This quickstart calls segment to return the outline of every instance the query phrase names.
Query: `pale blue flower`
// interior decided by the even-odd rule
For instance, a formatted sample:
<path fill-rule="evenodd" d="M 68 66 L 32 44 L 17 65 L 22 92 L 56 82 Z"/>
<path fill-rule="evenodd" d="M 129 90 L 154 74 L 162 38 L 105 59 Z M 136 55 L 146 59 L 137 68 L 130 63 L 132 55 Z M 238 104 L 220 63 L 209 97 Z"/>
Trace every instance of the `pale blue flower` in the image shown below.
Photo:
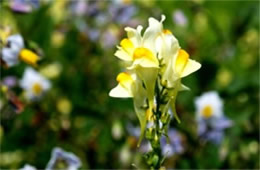
<path fill-rule="evenodd" d="M 8 76 L 4 78 L 3 77 L 2 83 L 3 81 L 3 84 L 9 87 L 10 88 L 11 88 L 17 85 L 17 78 L 14 76 Z"/>
<path fill-rule="evenodd" d="M 14 34 L 16 35 L 12 35 L 7 38 L 7 43 L 5 47 L 1 49 L 1 58 L 8 67 L 14 66 L 15 65 L 19 63 L 19 54 L 21 49 L 24 48 L 24 42 L 23 37 L 19 34 Z"/>
<path fill-rule="evenodd" d="M 108 9 L 113 21 L 117 22 L 121 24 L 125 24 L 131 20 L 133 16 L 137 13 L 137 11 L 136 7 L 135 7 L 131 5 L 119 5 L 121 4 L 116 5 L 112 3 L 109 7 L 109 9 Z"/>
<path fill-rule="evenodd" d="M 217 92 L 213 91 L 209 92 L 207 92 L 202 95 L 201 96 L 196 98 L 195 102 L 196 110 L 196 118 L 198 125 L 198 134 L 201 139 L 208 141 L 210 141 L 216 144 L 220 144 L 223 138 L 225 129 L 232 126 L 232 121 L 224 116 L 223 107 L 223 102 L 219 96 Z"/>
<path fill-rule="evenodd" d="M 62 149 L 58 147 L 55 147 L 52 152 L 52 155 L 50 160 L 47 165 L 46 170 L 53 170 L 58 168 L 57 165 L 58 163 L 62 163 L 61 162 L 66 164 L 66 169 L 69 170 L 76 170 L 81 166 L 81 162 L 79 158 L 75 155 L 73 153 L 67 152 Z"/>
<path fill-rule="evenodd" d="M 170 128 L 168 132 L 169 142 L 168 144 L 167 141 L 167 137 L 163 135 L 160 141 L 162 152 L 163 155 L 167 157 L 170 157 L 176 154 L 179 154 L 183 152 L 184 150 L 180 133 L 175 130 L 176 129 Z M 150 142 L 146 140 L 143 140 L 140 146 L 139 151 L 143 153 L 146 153 L 152 150 L 152 148 Z M 132 124 L 128 124 L 127 127 L 127 129 L 130 134 L 131 135 L 137 138 L 139 138 L 140 134 L 140 128 L 136 127 L 135 128 Z"/>
<path fill-rule="evenodd" d="M 88 5 L 86 1 L 81 0 L 77 0 L 75 1 L 71 1 L 70 4 L 70 9 L 72 13 L 73 14 L 77 16 L 83 16 L 86 12 L 88 8 Z"/>
<path fill-rule="evenodd" d="M 216 144 L 220 144 L 224 136 L 224 130 L 232 126 L 232 121 L 224 116 L 223 116 L 216 118 L 204 119 L 198 120 L 198 134 L 203 140 L 210 141 Z"/>
<path fill-rule="evenodd" d="M 180 26 L 186 26 L 188 23 L 187 19 L 183 12 L 184 11 L 179 10 L 175 10 L 177 11 L 174 11 L 172 15 L 173 21 L 174 23 Z"/>
<path fill-rule="evenodd" d="M 183 152 L 184 150 L 182 143 L 181 137 L 180 133 L 175 130 L 176 129 L 170 128 L 168 132 L 169 142 L 170 143 L 167 143 L 167 139 L 164 135 L 161 139 L 161 144 L 162 154 L 167 157 L 170 157 L 176 154 L 179 154 Z"/>
<path fill-rule="evenodd" d="M 37 170 L 35 167 L 29 164 L 25 164 L 23 168 L 19 169 L 20 170 Z"/>

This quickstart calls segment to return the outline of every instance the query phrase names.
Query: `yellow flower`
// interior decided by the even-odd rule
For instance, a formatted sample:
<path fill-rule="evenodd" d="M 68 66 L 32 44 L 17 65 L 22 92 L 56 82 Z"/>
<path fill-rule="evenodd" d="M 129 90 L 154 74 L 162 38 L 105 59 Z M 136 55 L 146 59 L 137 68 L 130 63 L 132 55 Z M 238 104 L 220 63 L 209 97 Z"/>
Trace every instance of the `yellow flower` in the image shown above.
<path fill-rule="evenodd" d="M 115 56 L 125 61 L 127 61 L 131 62 L 131 67 L 130 65 L 129 69 L 133 69 L 138 66 L 140 66 L 146 68 L 157 68 L 159 67 L 159 63 L 156 56 L 156 51 L 154 50 L 154 46 L 152 41 L 155 41 L 156 37 L 156 35 L 152 35 L 149 30 L 145 32 L 143 38 L 141 35 L 142 28 L 143 27 L 139 26 L 135 29 L 129 27 L 125 28 L 126 32 L 127 32 L 128 38 L 124 38 L 120 43 L 120 46 L 118 46 L 118 50 L 116 51 Z"/>
<path fill-rule="evenodd" d="M 33 66 L 37 66 L 37 62 L 39 61 L 40 57 L 35 53 L 30 50 L 26 49 L 22 49 L 19 54 L 20 59 L 26 63 L 31 65 Z"/>
<path fill-rule="evenodd" d="M 161 32 L 161 28 L 156 25 L 158 21 L 153 18 L 149 18 L 149 26 L 141 36 L 142 26 L 139 26 L 135 29 L 129 27 L 125 28 L 127 33 L 127 37 L 121 41 L 117 51 L 116 50 L 115 56 L 125 61 L 130 63 L 128 69 L 130 70 L 134 70 L 139 78 L 143 81 L 146 89 L 149 102 L 149 106 L 150 112 L 152 112 L 154 97 L 154 91 L 156 79 L 158 75 L 159 63 L 157 56 L 156 46 L 155 42 L 157 38 Z M 164 21 L 165 17 L 166 16 L 162 16 L 160 23 Z"/>
<path fill-rule="evenodd" d="M 175 66 L 175 73 L 179 76 L 177 77 L 181 78 L 185 77 L 201 68 L 201 64 L 195 61 L 196 60 L 189 59 L 189 55 L 185 50 L 181 49 L 178 51 L 178 55 L 176 59 Z"/>
<path fill-rule="evenodd" d="M 55 62 L 50 64 L 49 64 L 42 68 L 41 67 L 40 73 L 46 77 L 50 79 L 51 79 L 55 78 L 59 76 L 62 70 L 62 65 L 59 63 Z"/>
<path fill-rule="evenodd" d="M 72 105 L 70 101 L 71 100 L 69 100 L 66 98 L 61 98 L 57 101 L 56 106 L 58 111 L 63 114 L 66 115 L 70 113 L 72 109 Z"/>
<path fill-rule="evenodd" d="M 163 27 L 162 23 L 158 21 L 154 23 L 158 26 L 155 26 L 161 29 L 161 33 L 156 40 L 156 48 L 159 54 L 158 55 L 159 59 L 162 60 L 162 66 L 165 67 L 161 69 L 162 78 L 162 82 L 168 86 L 170 88 L 175 86 L 175 82 L 179 79 L 188 75 L 194 72 L 200 68 L 201 64 L 189 58 L 189 55 L 185 50 L 181 49 L 177 39 L 175 37 L 171 32 L 170 30 L 163 29 Z"/>
<path fill-rule="evenodd" d="M 167 87 L 168 91 L 167 95 L 169 98 L 168 102 L 164 105 L 161 105 L 161 109 L 163 113 L 167 112 L 170 105 L 175 105 L 175 102 L 178 92 L 184 90 L 190 89 L 181 83 L 181 78 L 186 76 L 199 69 L 201 66 L 199 63 L 193 60 L 189 59 L 189 54 L 185 50 L 181 49 L 178 41 L 171 31 L 163 28 L 163 23 L 156 20 L 153 21 L 153 26 L 155 30 L 159 30 L 160 34 L 157 37 L 155 43 L 156 50 L 158 53 L 158 58 L 160 61 L 160 68 L 159 73 L 161 76 L 161 85 Z M 174 106 L 173 112 L 176 114 L 175 108 Z"/>
<path fill-rule="evenodd" d="M 123 72 L 119 74 L 118 75 L 116 79 L 118 81 L 118 85 L 110 91 L 109 95 L 112 97 L 126 98 L 133 97 L 133 87 L 135 82 L 134 81 L 134 75 L 131 76 L 130 74 Z"/>
<path fill-rule="evenodd" d="M 147 120 L 146 97 L 146 92 L 142 85 L 142 83 L 138 78 L 135 73 L 131 73 L 121 72 L 117 77 L 118 85 L 110 91 L 109 96 L 113 97 L 126 98 L 133 98 L 134 100 L 134 108 L 137 116 L 140 122 L 141 128 L 141 135 L 139 139 L 139 144 L 138 142 L 139 145 L 144 135 Z"/>
<path fill-rule="evenodd" d="M 197 70 L 201 67 L 200 63 L 190 59 L 188 53 L 180 47 L 177 39 L 173 35 L 170 30 L 163 29 L 163 21 L 165 20 L 165 16 L 163 14 L 160 21 L 153 18 L 149 18 L 149 25 L 142 35 L 141 33 L 143 28 L 139 25 L 136 29 L 128 27 L 124 29 L 127 33 L 127 37 L 121 41 L 115 54 L 116 57 L 126 62 L 127 68 L 132 73 L 120 73 L 117 77 L 118 85 L 110 91 L 109 95 L 113 97 L 120 97 L 122 98 L 133 97 L 135 110 L 141 124 L 141 136 L 139 142 L 139 144 L 144 134 L 147 120 L 152 118 L 155 111 L 152 109 L 158 107 L 154 105 L 155 92 L 155 86 L 157 85 L 159 91 L 163 89 L 167 92 L 158 92 L 157 95 L 165 95 L 160 97 L 166 98 L 164 102 L 159 104 L 159 109 L 163 114 L 168 111 L 169 106 L 175 104 L 176 97 L 179 91 L 188 89 L 189 88 L 181 84 L 181 78 L 186 76 Z M 173 111 L 176 115 L 175 105 Z"/>

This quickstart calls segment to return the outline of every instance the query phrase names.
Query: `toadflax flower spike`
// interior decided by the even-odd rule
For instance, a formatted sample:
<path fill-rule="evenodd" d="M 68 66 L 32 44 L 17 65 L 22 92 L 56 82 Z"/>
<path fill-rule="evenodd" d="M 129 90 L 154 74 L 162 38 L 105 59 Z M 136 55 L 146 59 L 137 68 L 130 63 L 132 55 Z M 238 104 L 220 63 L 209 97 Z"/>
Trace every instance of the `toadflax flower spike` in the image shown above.
<path fill-rule="evenodd" d="M 156 133 L 150 133 L 153 127 L 149 127 L 149 132 L 146 136 L 150 136 L 149 140 L 156 140 L 153 142 L 157 143 L 152 147 L 158 147 L 158 139 L 163 132 L 167 133 L 167 129 L 162 129 L 168 126 L 170 120 L 167 114 L 170 106 L 175 118 L 178 120 L 177 114 L 175 108 L 175 103 L 178 92 L 184 90 L 190 89 L 181 83 L 182 78 L 196 71 L 201 67 L 200 63 L 190 59 L 189 54 L 181 48 L 178 41 L 171 32 L 172 31 L 163 28 L 164 15 L 162 15 L 160 22 L 154 18 L 149 18 L 149 24 L 142 35 L 143 26 L 138 26 L 136 29 L 128 27 L 124 28 L 128 36 L 122 40 L 115 53 L 115 56 L 124 61 L 127 66 L 126 68 L 128 73 L 120 73 L 117 77 L 118 85 L 109 92 L 110 97 L 133 98 L 135 111 L 140 122 L 141 126 L 141 136 L 139 140 L 139 145 L 145 132 L 147 123 L 158 122 L 153 126 L 159 126 L 153 129 Z M 160 128 L 160 122 L 165 124 Z"/>

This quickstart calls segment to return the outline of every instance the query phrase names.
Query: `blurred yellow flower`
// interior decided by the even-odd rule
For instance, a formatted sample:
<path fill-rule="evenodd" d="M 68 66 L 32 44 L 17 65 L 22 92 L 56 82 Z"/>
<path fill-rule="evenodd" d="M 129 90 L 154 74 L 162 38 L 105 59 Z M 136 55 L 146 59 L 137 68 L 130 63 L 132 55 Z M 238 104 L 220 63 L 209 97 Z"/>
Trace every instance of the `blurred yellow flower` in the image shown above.
<path fill-rule="evenodd" d="M 55 31 L 55 33 L 54 31 L 51 37 L 51 41 L 53 46 L 57 48 L 61 47 L 63 45 L 64 41 L 65 38 L 64 33 L 63 33 L 59 31 Z"/>
<path fill-rule="evenodd" d="M 70 113 L 72 109 L 72 105 L 70 101 L 69 100 L 65 98 L 62 98 L 58 100 L 56 106 L 58 111 L 61 113 L 66 115 Z"/>
<path fill-rule="evenodd" d="M 36 66 L 38 61 L 40 58 L 38 55 L 30 50 L 26 49 L 22 49 L 19 54 L 20 59 L 28 64 L 33 65 L 31 66 Z"/>
<path fill-rule="evenodd" d="M 227 69 L 220 69 L 220 70 L 217 74 L 217 81 L 220 86 L 224 87 L 228 86 L 231 82 L 233 78 L 233 76 L 231 72 Z"/>
<path fill-rule="evenodd" d="M 55 78 L 59 76 L 62 70 L 62 68 L 61 64 L 60 64 L 56 62 L 54 63 L 48 64 L 47 66 L 43 67 L 40 71 L 41 74 L 50 79 L 51 79 Z"/>

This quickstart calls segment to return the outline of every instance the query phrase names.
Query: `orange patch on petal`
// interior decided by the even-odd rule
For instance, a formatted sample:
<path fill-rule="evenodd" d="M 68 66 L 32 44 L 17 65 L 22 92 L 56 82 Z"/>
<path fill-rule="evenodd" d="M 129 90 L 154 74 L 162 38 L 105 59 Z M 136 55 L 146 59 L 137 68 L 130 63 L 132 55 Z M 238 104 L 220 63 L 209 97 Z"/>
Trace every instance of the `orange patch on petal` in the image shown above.
<path fill-rule="evenodd" d="M 165 34 L 172 34 L 172 32 L 170 30 L 166 29 L 164 29 L 163 32 Z"/>
<path fill-rule="evenodd" d="M 175 66 L 176 67 L 176 71 L 180 74 L 182 73 L 188 61 L 189 57 L 189 55 L 185 50 L 181 49 L 180 49 L 178 54 Z"/>
<path fill-rule="evenodd" d="M 115 79 L 120 83 L 127 81 L 132 81 L 133 80 L 131 76 L 132 75 L 127 74 L 129 73 L 121 72 L 123 73 L 118 74 L 117 78 Z"/>
<path fill-rule="evenodd" d="M 141 48 L 136 48 L 135 52 L 134 50 L 133 58 L 134 60 L 143 58 L 154 61 L 155 59 L 154 55 L 153 54 L 150 50 L 146 48 L 140 47 Z"/>

